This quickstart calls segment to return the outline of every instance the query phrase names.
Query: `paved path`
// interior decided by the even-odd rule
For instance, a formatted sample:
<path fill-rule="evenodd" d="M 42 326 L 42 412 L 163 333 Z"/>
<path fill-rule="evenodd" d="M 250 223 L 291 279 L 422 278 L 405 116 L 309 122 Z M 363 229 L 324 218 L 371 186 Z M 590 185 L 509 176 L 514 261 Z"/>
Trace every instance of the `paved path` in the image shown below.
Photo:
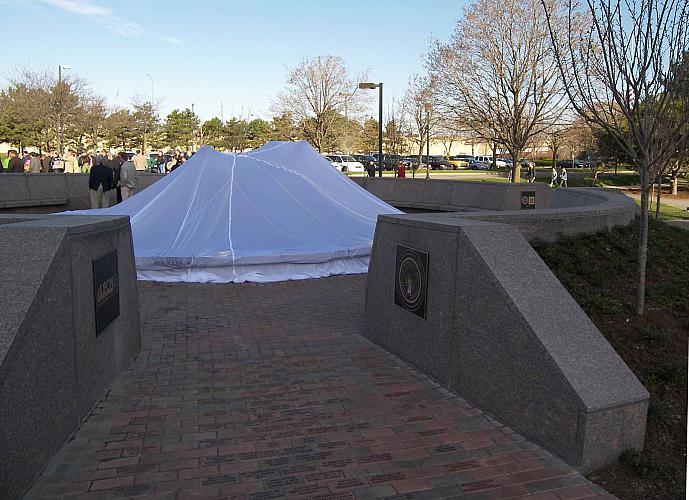
<path fill-rule="evenodd" d="M 689 200 L 685 198 L 674 198 L 667 195 L 661 195 L 661 205 L 667 205 L 683 210 L 687 210 L 689 207 Z M 633 192 L 629 191 L 625 191 L 626 195 L 638 201 L 640 200 L 640 194 Z M 653 210 L 655 210 L 655 204 L 656 198 L 654 195 L 653 200 Z M 687 217 L 689 217 L 689 210 L 687 213 Z"/>
<path fill-rule="evenodd" d="M 558 460 L 362 337 L 365 275 L 269 284 L 222 285 L 140 284 L 143 351 L 130 369 L 122 375 L 70 442 L 53 459 L 26 498 L 99 499 L 136 497 L 176 499 L 221 497 L 258 499 L 307 497 L 337 500 L 389 497 L 404 498 L 497 498 L 566 499 L 604 496 L 604 492 Z"/>

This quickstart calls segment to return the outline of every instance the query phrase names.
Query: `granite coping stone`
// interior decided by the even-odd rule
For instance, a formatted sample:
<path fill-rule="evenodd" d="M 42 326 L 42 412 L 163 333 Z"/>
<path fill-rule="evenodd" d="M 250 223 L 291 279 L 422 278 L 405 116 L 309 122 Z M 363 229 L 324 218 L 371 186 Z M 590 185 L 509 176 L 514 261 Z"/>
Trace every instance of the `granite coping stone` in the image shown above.
<path fill-rule="evenodd" d="M 1 224 L 0 229 L 0 254 L 7 256 L 13 256 L 13 265 L 3 265 L 0 274 L 0 297 L 3 297 L 3 307 L 0 316 L 0 380 L 2 376 L 3 361 L 12 347 L 16 335 L 40 288 L 43 278 L 53 264 L 53 259 L 59 250 L 62 241 L 66 235 L 66 230 L 62 228 L 47 229 L 28 233 L 20 228 L 18 224 Z M 18 247 L 17 242 L 20 235 L 22 239 L 22 244 Z"/>
<path fill-rule="evenodd" d="M 650 395 L 575 301 L 559 282 L 552 272 L 529 245 L 517 244 L 523 237 L 513 226 L 492 227 L 469 225 L 462 229 L 493 274 L 520 314 L 538 336 L 542 344 L 572 386 L 588 412 L 610 408 L 610 400 L 615 400 L 614 407 L 648 399 Z M 529 266 L 514 265 L 514 262 L 528 262 Z M 528 295 L 523 293 L 525 288 L 531 290 Z M 511 248 L 511 252 L 505 252 L 505 247 Z"/>

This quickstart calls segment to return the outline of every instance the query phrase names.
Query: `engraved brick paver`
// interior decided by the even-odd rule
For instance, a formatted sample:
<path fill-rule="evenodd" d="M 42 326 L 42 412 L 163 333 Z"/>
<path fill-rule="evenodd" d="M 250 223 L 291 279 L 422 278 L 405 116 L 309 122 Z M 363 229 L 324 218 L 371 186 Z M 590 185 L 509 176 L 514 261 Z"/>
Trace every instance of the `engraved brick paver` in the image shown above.
<path fill-rule="evenodd" d="M 142 353 L 128 370 L 121 375 L 73 438 L 57 453 L 25 498 L 173 498 L 321 498 L 325 499 L 406 498 L 603 498 L 607 494 L 558 460 L 363 337 L 365 275 L 266 284 L 218 285 L 140 283 Z"/>

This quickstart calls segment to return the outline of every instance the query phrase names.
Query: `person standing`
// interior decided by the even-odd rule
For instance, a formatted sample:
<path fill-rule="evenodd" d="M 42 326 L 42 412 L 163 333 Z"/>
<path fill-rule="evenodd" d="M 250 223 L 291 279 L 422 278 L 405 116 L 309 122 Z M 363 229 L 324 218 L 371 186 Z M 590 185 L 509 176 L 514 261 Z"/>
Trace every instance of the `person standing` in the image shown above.
<path fill-rule="evenodd" d="M 47 152 L 42 155 L 40 162 L 41 160 L 41 172 L 44 173 L 48 173 L 52 171 L 52 152 Z"/>
<path fill-rule="evenodd" d="M 23 159 L 22 157 L 23 172 L 29 172 L 30 170 L 31 154 L 27 151 L 25 149 Z"/>
<path fill-rule="evenodd" d="M 558 177 L 558 173 L 556 167 L 554 166 L 552 166 L 551 173 L 551 180 L 550 187 L 553 188 L 556 186 L 557 181 Z"/>
<path fill-rule="evenodd" d="M 41 160 L 39 157 L 38 153 L 34 152 L 31 155 L 29 171 L 31 173 L 40 173 L 42 165 Z"/>
<path fill-rule="evenodd" d="M 109 207 L 109 192 L 113 187 L 113 170 L 102 162 L 93 166 L 89 173 L 89 190 L 91 205 L 92 209 Z"/>
<path fill-rule="evenodd" d="M 568 187 L 567 185 L 568 175 L 567 171 L 565 167 L 562 167 L 560 175 L 560 187 Z"/>
<path fill-rule="evenodd" d="M 121 153 L 122 163 L 120 169 L 120 178 L 119 182 L 120 186 L 122 201 L 126 200 L 133 195 L 136 187 L 136 169 L 135 164 L 131 161 L 127 160 L 125 153 Z"/>
<path fill-rule="evenodd" d="M 156 161 L 157 169 L 158 173 L 163 174 L 166 172 L 166 166 L 165 155 L 161 152 L 156 159 Z"/>
<path fill-rule="evenodd" d="M 140 150 L 136 150 L 136 153 L 133 159 L 133 164 L 135 168 L 136 171 L 146 171 L 146 168 L 147 164 L 145 156 L 142 154 Z"/>
<path fill-rule="evenodd" d="M 67 150 L 65 154 L 64 163 L 64 173 L 79 173 L 79 164 L 78 159 L 75 154 L 71 150 Z"/>
<path fill-rule="evenodd" d="M 400 178 L 405 178 L 406 176 L 405 167 L 404 162 L 400 161 L 399 160 L 397 172 L 397 176 Z"/>
<path fill-rule="evenodd" d="M 16 150 L 9 150 L 8 155 L 10 159 L 8 163 L 8 168 L 7 173 L 23 173 L 23 163 L 21 159 L 18 155 Z"/>
<path fill-rule="evenodd" d="M 123 162 L 122 157 L 123 153 L 119 153 L 118 155 L 114 157 L 112 164 L 114 180 L 113 181 L 113 186 L 115 186 L 116 192 L 116 199 L 118 204 L 122 202 L 122 197 L 121 193 L 120 180 L 121 166 Z"/>

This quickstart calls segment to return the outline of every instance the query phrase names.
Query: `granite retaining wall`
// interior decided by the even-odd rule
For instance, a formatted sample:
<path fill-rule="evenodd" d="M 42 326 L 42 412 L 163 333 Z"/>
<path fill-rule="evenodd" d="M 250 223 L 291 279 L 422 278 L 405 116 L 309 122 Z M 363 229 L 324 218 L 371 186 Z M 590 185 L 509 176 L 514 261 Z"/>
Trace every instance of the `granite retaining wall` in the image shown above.
<path fill-rule="evenodd" d="M 643 448 L 649 394 L 514 225 L 458 217 L 453 214 L 412 214 L 379 216 L 367 280 L 365 336 L 419 368 L 449 388 L 582 471 L 589 472 L 615 461 L 624 450 Z"/>
<path fill-rule="evenodd" d="M 5 257 L 5 264 L 0 267 L 0 295 L 3 305 L 0 315 L 0 499 L 19 498 L 41 471 L 47 461 L 73 433 L 108 389 L 115 378 L 134 360 L 140 349 L 139 306 L 130 225 L 127 217 L 60 217 L 21 215 L 0 215 L 0 250 Z M 119 308 L 119 315 L 97 335 L 94 260 L 114 251 L 118 278 L 99 291 L 98 300 L 109 298 L 107 304 Z"/>

